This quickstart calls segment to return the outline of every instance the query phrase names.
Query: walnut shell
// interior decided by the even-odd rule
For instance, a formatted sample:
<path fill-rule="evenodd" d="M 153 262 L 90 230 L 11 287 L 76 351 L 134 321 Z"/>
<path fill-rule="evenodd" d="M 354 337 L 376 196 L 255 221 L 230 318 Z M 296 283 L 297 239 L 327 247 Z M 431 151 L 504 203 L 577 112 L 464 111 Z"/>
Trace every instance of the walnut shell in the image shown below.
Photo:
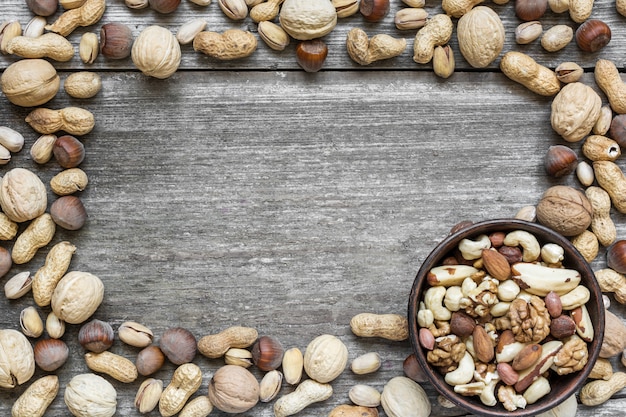
<path fill-rule="evenodd" d="M 38 217 L 45 212 L 47 205 L 47 194 L 45 186 L 38 176 L 27 169 L 21 168 L 14 168 L 5 174 L 0 184 L 0 206 L 5 214 L 12 220 L 16 222 L 24 222 Z"/>
<path fill-rule="evenodd" d="M 322 37 L 331 32 L 337 24 L 337 13 L 335 8 L 330 0 L 285 0 L 281 8 L 279 18 L 280 26 L 292 37 L 299 40 L 308 40 Z"/>
<path fill-rule="evenodd" d="M 551 106 L 551 122 L 552 128 L 568 142 L 576 142 L 581 140 L 589 134 L 599 117 L 601 112 L 602 102 L 601 98 L 591 87 L 579 82 L 566 84 L 555 97 Z"/>
<path fill-rule="evenodd" d="M 459 19 L 457 26 L 457 35 L 460 52 L 470 65 L 475 68 L 482 68 L 486 67 L 490 64 L 498 57 L 504 46 L 505 34 L 504 26 L 497 13 L 487 6 L 477 6 L 468 12 Z"/>
<path fill-rule="evenodd" d="M 338 338 L 332 335 L 326 334 L 317 337 L 310 342 L 306 349 L 304 357 L 304 369 L 309 377 L 321 383 L 327 383 L 333 380 L 341 374 L 347 365 L 348 355 L 348 350 L 344 343 Z"/>
<path fill-rule="evenodd" d="M 117 394 L 115 388 L 107 380 L 100 376 L 92 373 L 75 375 L 69 382 L 65 390 L 64 397 L 65 403 L 72 414 L 77 417 L 110 417 L 114 415 L 116 411 L 117 401 Z"/>
<path fill-rule="evenodd" d="M 181 61 L 181 52 L 180 45 L 172 32 L 165 28 L 157 25 L 152 25 L 143 30 L 135 40 L 131 52 L 131 57 L 134 64 L 146 75 L 161 79 L 168 78 L 177 71 Z"/>
<path fill-rule="evenodd" d="M 2 91 L 10 102 L 16 105 L 26 107 L 32 107 L 41 105 L 52 99 L 58 93 L 60 86 L 60 78 L 57 73 L 55 68 L 47 61 L 43 59 L 22 59 L 12 64 L 5 70 L 0 78 L 0 82 Z"/>
<path fill-rule="evenodd" d="M 72 271 L 64 275 L 55 288 L 51 300 L 51 307 L 56 316 L 68 323 L 73 324 L 79 324 L 87 320 L 97 309 L 103 300 L 104 288 L 102 281 L 96 276 L 88 272 Z"/>
<path fill-rule="evenodd" d="M 0 329 L 0 369 L 0 388 L 13 388 L 27 381 L 33 376 L 35 369 L 34 353 L 31 345 L 25 335 L 18 331 L 13 329 Z"/>
<path fill-rule="evenodd" d="M 581 192 L 571 187 L 563 185 L 558 185 L 549 188 L 544 193 L 536 208 L 537 220 L 542 224 L 553 229 L 564 236 L 575 236 L 580 234 L 586 230 L 591 224 L 593 210 L 591 204 L 585 195 Z"/>
<path fill-rule="evenodd" d="M 259 384 L 253 374 L 245 368 L 235 365 L 225 365 L 216 371 L 209 384 L 208 391 L 208 396 L 212 404 L 217 408 L 227 413 L 242 413 L 247 411 L 256 405 L 259 399 Z"/>

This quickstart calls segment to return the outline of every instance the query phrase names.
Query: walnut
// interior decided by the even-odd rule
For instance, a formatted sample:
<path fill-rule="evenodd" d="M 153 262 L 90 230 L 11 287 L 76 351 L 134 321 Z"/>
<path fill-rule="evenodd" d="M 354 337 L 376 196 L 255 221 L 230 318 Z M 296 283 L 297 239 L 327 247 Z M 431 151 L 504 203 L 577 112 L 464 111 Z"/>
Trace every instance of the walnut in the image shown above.
<path fill-rule="evenodd" d="M 587 345 L 578 335 L 573 335 L 566 340 L 563 346 L 556 355 L 554 360 L 555 370 L 559 375 L 564 375 L 581 370 L 588 363 L 588 350 Z"/>
<path fill-rule="evenodd" d="M 537 343 L 541 342 L 550 332 L 550 317 L 544 302 L 540 297 L 534 295 L 530 297 L 530 302 L 520 298 L 514 300 L 511 304 L 510 309 L 507 315 L 511 323 L 511 329 L 515 336 L 515 340 L 519 342 L 526 343 L 530 342 Z"/>
<path fill-rule="evenodd" d="M 578 190 L 566 185 L 557 185 L 547 189 L 544 193 L 536 208 L 537 221 L 542 224 L 549 227 L 565 236 L 575 236 L 580 234 L 588 228 L 591 223 L 593 209 L 590 202 L 584 194 Z"/>
<path fill-rule="evenodd" d="M 449 335 L 451 331 L 450 330 L 450 322 L 446 321 L 443 321 L 435 320 L 433 324 L 429 326 L 428 327 L 428 328 L 431 332 L 435 338 Z"/>
<path fill-rule="evenodd" d="M 474 288 L 467 292 L 466 296 L 470 300 L 471 304 L 465 307 L 465 312 L 472 317 L 483 317 L 489 314 L 491 306 L 495 305 L 499 301 L 497 294 L 498 286 L 499 282 L 492 278 L 486 278 Z"/>
<path fill-rule="evenodd" d="M 498 390 L 498 398 L 502 403 L 505 409 L 509 411 L 514 411 L 518 408 L 526 408 L 527 402 L 523 396 L 517 394 L 513 387 L 509 386 L 501 386 Z"/>
<path fill-rule="evenodd" d="M 493 322 L 495 326 L 498 331 L 510 330 L 512 326 L 509 317 L 505 316 L 494 318 Z"/>
<path fill-rule="evenodd" d="M 455 335 L 450 335 L 448 336 L 436 339 L 436 343 L 434 349 L 427 354 L 427 361 L 436 367 L 444 368 L 446 371 L 450 371 L 456 368 L 466 352 L 466 345 L 462 341 L 462 340 Z"/>

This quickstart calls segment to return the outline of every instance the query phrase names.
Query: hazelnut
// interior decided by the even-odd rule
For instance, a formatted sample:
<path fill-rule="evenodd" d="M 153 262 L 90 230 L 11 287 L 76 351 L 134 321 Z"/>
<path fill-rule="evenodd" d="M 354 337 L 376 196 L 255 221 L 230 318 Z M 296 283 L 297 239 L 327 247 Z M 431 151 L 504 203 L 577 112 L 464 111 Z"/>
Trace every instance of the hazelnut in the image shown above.
<path fill-rule="evenodd" d="M 610 138 L 614 140 L 622 147 L 626 147 L 626 114 L 619 114 L 614 116 L 611 122 L 608 134 Z"/>
<path fill-rule="evenodd" d="M 382 20 L 386 15 L 390 8 L 390 0 L 361 0 L 359 8 L 360 12 L 363 16 L 366 21 L 371 22 L 378 22 Z"/>
<path fill-rule="evenodd" d="M 54 222 L 61 227 L 68 230 L 77 230 L 83 227 L 87 218 L 87 214 L 83 204 L 79 197 L 71 195 L 60 197 L 51 204 L 50 210 L 50 214 Z"/>
<path fill-rule="evenodd" d="M 92 352 L 99 353 L 104 351 L 111 347 L 114 341 L 114 332 L 111 325 L 109 323 L 96 319 L 95 319 L 81 326 L 78 336 L 79 343 L 87 350 Z"/>
<path fill-rule="evenodd" d="M 417 360 L 415 354 L 411 354 L 407 356 L 403 362 L 403 371 L 406 376 L 411 379 L 419 383 L 428 381 L 428 378 Z"/>
<path fill-rule="evenodd" d="M 515 0 L 515 13 L 521 20 L 526 21 L 535 21 L 540 19 L 545 13 L 547 9 L 548 5 L 548 0 Z"/>
<path fill-rule="evenodd" d="M 150 346 L 146 347 L 139 352 L 136 359 L 136 366 L 138 371 L 140 375 L 146 376 L 150 375 L 158 371 L 163 365 L 165 361 L 165 356 L 159 347 L 155 345 Z"/>
<path fill-rule="evenodd" d="M 53 155 L 61 167 L 66 168 L 73 168 L 78 166 L 84 160 L 85 154 L 84 146 L 76 137 L 69 135 L 64 135 L 59 137 L 58 137 L 53 146 Z"/>
<path fill-rule="evenodd" d="M 573 335 L 576 331 L 576 325 L 573 319 L 568 315 L 562 315 L 558 317 L 551 320 L 550 327 L 550 333 L 554 338 L 559 339 L 563 339 Z"/>
<path fill-rule="evenodd" d="M 123 59 L 130 56 L 133 42 L 133 36 L 131 30 L 126 24 L 112 22 L 104 24 L 101 28 L 99 46 L 101 55 L 111 59 Z"/>
<path fill-rule="evenodd" d="M 611 39 L 611 29 L 605 22 L 595 19 L 589 19 L 581 24 L 576 31 L 575 36 L 576 42 L 580 49 L 586 52 L 597 52 L 608 44 Z"/>
<path fill-rule="evenodd" d="M 55 371 L 65 363 L 69 356 L 69 349 L 66 343 L 59 339 L 41 339 L 35 343 L 33 350 L 35 362 L 42 370 L 49 372 Z"/>
<path fill-rule="evenodd" d="M 606 258 L 608 267 L 622 274 L 626 274 L 626 240 L 617 240 L 607 249 Z"/>
<path fill-rule="evenodd" d="M 297 63 L 307 72 L 316 72 L 320 70 L 324 63 L 328 53 L 328 47 L 324 42 L 316 38 L 315 40 L 301 41 L 297 47 L 296 52 Z"/>
<path fill-rule="evenodd" d="M 58 0 L 26 0 L 26 4 L 29 9 L 35 14 L 41 16 L 50 16 L 54 14 L 57 10 L 58 6 Z"/>
<path fill-rule="evenodd" d="M 466 337 L 472 334 L 476 324 L 474 319 L 468 315 L 462 312 L 453 312 L 450 322 L 450 331 L 458 336 L 462 338 Z"/>
<path fill-rule="evenodd" d="M 195 356 L 197 351 L 197 342 L 195 337 L 189 330 L 179 327 L 166 329 L 161 338 L 159 344 L 160 349 L 171 362 L 176 365 L 180 365 L 191 362 Z"/>
<path fill-rule="evenodd" d="M 284 349 L 282 345 L 276 338 L 269 336 L 261 336 L 254 344 L 251 349 L 253 362 L 261 371 L 270 371 L 276 369 L 281 365 L 284 352 Z"/>
<path fill-rule="evenodd" d="M 564 145 L 551 145 L 548 150 L 544 162 L 544 167 L 547 174 L 556 178 L 562 177 L 574 171 L 577 165 L 578 157 L 575 151 L 569 147 Z"/>
<path fill-rule="evenodd" d="M 152 9 L 160 13 L 165 14 L 171 13 L 175 11 L 181 2 L 181 0 L 149 0 L 149 4 Z"/>

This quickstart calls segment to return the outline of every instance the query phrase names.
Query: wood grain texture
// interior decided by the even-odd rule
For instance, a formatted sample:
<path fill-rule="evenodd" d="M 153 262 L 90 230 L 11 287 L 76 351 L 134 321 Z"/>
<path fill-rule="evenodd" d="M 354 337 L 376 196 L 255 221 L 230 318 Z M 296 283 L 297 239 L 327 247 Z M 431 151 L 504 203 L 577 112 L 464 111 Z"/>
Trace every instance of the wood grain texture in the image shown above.
<path fill-rule="evenodd" d="M 412 34 L 395 30 L 392 15 L 404 4 L 393 0 L 390 14 L 379 24 L 365 24 L 359 15 L 343 20 L 326 39 L 331 50 L 323 72 L 309 75 L 300 70 L 294 59 L 295 41 L 281 54 L 261 44 L 252 58 L 220 63 L 183 47 L 182 70 L 163 82 L 140 75 L 130 60 L 112 61 L 100 57 L 93 66 L 84 66 L 77 56 L 69 63 L 55 63 L 63 80 L 77 69 L 93 69 L 103 77 L 103 89 L 94 99 L 76 100 L 61 92 L 47 105 L 53 109 L 76 104 L 96 114 L 96 130 L 81 138 L 88 154 L 82 166 L 91 182 L 80 195 L 90 215 L 86 227 L 76 232 L 59 230 L 52 243 L 68 239 L 78 247 L 70 269 L 92 272 L 105 282 L 105 301 L 94 317 L 111 322 L 115 329 L 126 319 L 140 322 L 152 328 L 157 336 L 170 326 L 185 326 L 199 338 L 233 325 L 252 326 L 279 339 L 287 347 L 303 348 L 315 337 L 326 332 L 340 337 L 348 346 L 351 359 L 373 350 L 383 357 L 383 366 L 375 375 L 357 376 L 346 370 L 333 384 L 334 396 L 303 411 L 300 416 L 324 416 L 337 404 L 349 403 L 348 391 L 355 383 L 367 383 L 381 390 L 388 379 L 402 374 L 402 361 L 411 351 L 409 343 L 357 338 L 349 330 L 350 317 L 362 312 L 405 314 L 411 283 L 423 259 L 457 221 L 509 217 L 526 205 L 534 205 L 548 186 L 561 183 L 579 186 L 573 176 L 553 181 L 543 173 L 543 157 L 549 145 L 563 142 L 549 126 L 551 99 L 539 97 L 499 73 L 496 62 L 488 70 L 471 70 L 459 55 L 455 36 L 451 42 L 457 55 L 457 71 L 448 81 L 434 77 L 429 64 L 419 66 L 412 61 Z M 512 5 L 496 6 L 508 31 L 505 48 L 525 51 L 550 68 L 563 61 L 576 61 L 588 70 L 583 82 L 595 86 L 591 72 L 597 57 L 608 57 L 623 67 L 623 19 L 614 12 L 614 2 L 596 1 L 593 15 L 611 23 L 615 41 L 598 54 L 582 55 L 574 43 L 556 55 L 542 52 L 538 43 L 523 48 L 514 44 L 513 31 L 518 22 Z M 84 31 L 98 32 L 101 24 L 115 20 L 129 24 L 136 36 L 148 24 L 161 24 L 173 30 L 194 17 L 205 16 L 212 31 L 242 26 L 256 33 L 256 25 L 249 20 L 236 24 L 228 22 L 215 2 L 204 9 L 184 0 L 176 13 L 165 16 L 150 10 L 131 11 L 120 1 L 110 1 L 103 20 L 93 27 L 78 30 L 69 37 L 75 46 Z M 403 56 L 364 68 L 353 63 L 344 51 L 345 35 L 351 26 L 408 38 L 409 45 Z M 23 121 L 30 110 L 14 106 L 0 99 L 0 126 L 10 126 L 24 134 L 27 144 L 0 173 L 17 166 L 35 170 L 46 184 L 60 169 L 54 161 L 38 167 L 27 154 L 38 135 Z M 71 359 L 59 372 L 62 388 L 76 374 L 88 371 L 76 340 L 79 326 L 70 326 L 65 338 L 71 346 Z M 18 301 L 0 300 L 0 328 L 19 328 L 19 312 L 34 302 L 30 294 Z M 118 391 L 118 416 L 136 416 L 133 398 L 141 380 L 131 384 L 113 383 Z M 578 416 L 619 416 L 626 405 L 624 394 L 618 394 L 603 407 L 580 407 Z M 3 0 L 1 20 L 17 19 L 24 24 L 31 18 L 22 0 Z M 440 407 L 433 387 L 424 384 L 433 405 L 433 416 L 467 415 L 463 410 Z M 205 394 L 211 374 L 224 362 L 195 357 L 205 374 L 199 393 Z M 0 415 L 8 415 L 12 403 L 25 388 L 0 391 Z M 43 263 L 49 244 L 27 266 L 13 268 L 7 277 L 27 269 L 34 273 Z M 62 390 L 46 415 L 67 416 Z M 261 404 L 242 416 L 273 416 L 272 404 Z M 138 351 L 117 341 L 111 350 L 132 359 Z M 626 236 L 625 216 L 614 212 L 619 236 Z M 155 376 L 169 383 L 174 367 L 170 363 Z M 544 25 L 573 22 L 548 12 Z M 611 310 L 626 318 L 626 309 L 614 301 Z M 0 56 L 0 68 L 5 68 L 16 57 Z M 440 12 L 440 2 L 426 2 L 430 12 Z M 592 266 L 604 267 L 602 253 Z M 614 368 L 623 370 L 616 358 Z"/>

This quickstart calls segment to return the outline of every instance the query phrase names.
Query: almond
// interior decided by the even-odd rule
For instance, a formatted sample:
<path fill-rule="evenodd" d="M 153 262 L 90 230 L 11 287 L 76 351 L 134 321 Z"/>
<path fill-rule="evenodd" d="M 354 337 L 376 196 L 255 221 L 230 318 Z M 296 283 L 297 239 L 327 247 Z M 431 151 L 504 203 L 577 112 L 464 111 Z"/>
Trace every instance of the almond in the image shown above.
<path fill-rule="evenodd" d="M 506 346 L 510 344 L 515 342 L 515 337 L 513 333 L 510 329 L 507 329 L 500 334 L 497 345 L 497 350 L 496 348 L 497 353 L 501 353 L 505 347 Z"/>
<path fill-rule="evenodd" d="M 482 257 L 484 266 L 488 273 L 494 278 L 500 281 L 503 281 L 509 278 L 511 274 L 511 270 L 510 265 L 506 257 L 499 252 L 495 250 L 489 249 L 484 249 L 482 252 Z"/>
<path fill-rule="evenodd" d="M 513 368 L 510 364 L 506 363 L 499 363 L 497 366 L 497 371 L 503 383 L 507 385 L 513 385 L 518 382 L 519 376 L 517 372 Z"/>
<path fill-rule="evenodd" d="M 491 338 L 483 327 L 476 325 L 473 331 L 473 343 L 476 357 L 479 361 L 484 363 L 488 363 L 493 359 L 495 354 L 494 349 L 493 343 Z"/>
<path fill-rule="evenodd" d="M 462 338 L 466 337 L 472 334 L 476 324 L 473 318 L 466 314 L 461 312 L 453 312 L 450 323 L 450 332 Z"/>
<path fill-rule="evenodd" d="M 529 368 L 535 364 L 541 357 L 542 353 L 542 346 L 537 344 L 530 344 L 520 351 L 511 364 L 513 369 L 517 371 L 523 370 Z"/>

